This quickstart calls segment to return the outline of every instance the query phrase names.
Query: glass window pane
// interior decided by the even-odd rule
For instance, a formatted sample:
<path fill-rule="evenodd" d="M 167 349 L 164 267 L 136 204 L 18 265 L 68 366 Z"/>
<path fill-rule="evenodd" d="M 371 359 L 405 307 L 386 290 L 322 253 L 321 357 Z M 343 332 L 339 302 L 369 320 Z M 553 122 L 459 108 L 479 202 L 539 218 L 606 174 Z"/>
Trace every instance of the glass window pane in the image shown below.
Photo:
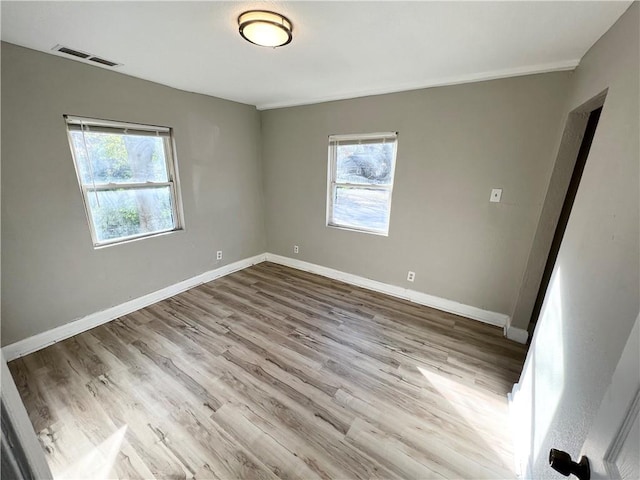
<path fill-rule="evenodd" d="M 127 183 L 164 182 L 168 181 L 167 165 L 165 157 L 164 141 L 163 137 L 130 135 L 90 132 L 71 131 L 70 133 L 81 180 L 86 185 L 112 183 Z"/>
<path fill-rule="evenodd" d="M 375 230 L 384 233 L 388 231 L 389 206 L 390 194 L 389 190 L 382 190 L 362 188 L 351 188 L 336 186 L 333 207 L 333 216 L 332 223 L 336 225 L 355 228 L 362 228 L 370 230 Z"/>
<path fill-rule="evenodd" d="M 336 150 L 336 182 L 341 183 L 388 185 L 392 183 L 393 165 L 395 142 L 387 142 L 385 143 L 355 144 L 349 145 L 337 145 Z"/>
<path fill-rule="evenodd" d="M 90 190 L 86 193 L 96 233 L 96 238 L 98 242 L 169 230 L 174 229 L 175 223 L 171 201 L 171 194 L 170 187 L 139 188 L 133 188 L 96 191 Z"/>

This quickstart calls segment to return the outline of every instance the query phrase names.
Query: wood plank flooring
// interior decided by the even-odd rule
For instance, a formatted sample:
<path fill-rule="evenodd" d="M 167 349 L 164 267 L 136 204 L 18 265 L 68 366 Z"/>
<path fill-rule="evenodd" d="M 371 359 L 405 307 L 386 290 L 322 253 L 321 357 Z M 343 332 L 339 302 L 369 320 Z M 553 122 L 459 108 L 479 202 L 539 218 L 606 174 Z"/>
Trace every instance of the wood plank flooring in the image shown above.
<path fill-rule="evenodd" d="M 519 376 L 526 349 L 503 338 L 500 329 L 307 273 L 268 263 L 263 263 L 208 283 L 22 358 L 9 365 L 56 479 L 120 479 L 222 479 L 497 478 L 514 478 L 506 395 Z"/>

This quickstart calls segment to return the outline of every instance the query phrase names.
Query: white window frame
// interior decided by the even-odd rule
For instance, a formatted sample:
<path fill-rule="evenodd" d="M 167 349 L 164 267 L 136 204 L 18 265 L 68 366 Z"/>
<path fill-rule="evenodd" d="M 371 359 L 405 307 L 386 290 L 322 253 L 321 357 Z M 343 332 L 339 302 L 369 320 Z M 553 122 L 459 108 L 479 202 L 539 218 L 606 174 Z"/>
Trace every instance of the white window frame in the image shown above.
<path fill-rule="evenodd" d="M 326 226 L 339 229 L 385 236 L 389 236 L 392 197 L 395 174 L 398 144 L 398 132 L 380 132 L 380 133 L 329 135 L 328 160 L 326 222 Z M 337 181 L 337 148 L 341 142 L 360 142 L 377 143 L 394 142 L 394 149 L 391 170 L 391 183 L 387 185 L 373 184 L 354 184 Z M 383 230 L 340 224 L 334 221 L 333 214 L 335 194 L 337 187 L 354 188 L 373 190 L 383 190 L 389 192 L 389 198 L 387 216 L 386 220 L 387 229 Z"/>
<path fill-rule="evenodd" d="M 175 145 L 172 128 L 168 127 L 90 118 L 68 115 L 64 115 L 67 131 L 67 135 L 79 186 L 82 193 L 82 198 L 94 248 L 100 248 L 167 234 L 172 232 L 184 230 L 184 219 L 178 175 L 177 159 L 175 153 Z M 83 182 L 71 134 L 72 130 L 79 128 L 88 132 L 95 131 L 110 131 L 114 133 L 142 135 L 150 135 L 162 137 L 168 178 L 167 182 L 155 182 L 133 183 L 129 182 L 93 183 L 87 184 Z M 174 224 L 172 228 L 163 230 L 100 241 L 97 237 L 96 230 L 89 204 L 88 197 L 96 191 L 120 189 L 132 189 L 166 187 L 170 188 Z"/>

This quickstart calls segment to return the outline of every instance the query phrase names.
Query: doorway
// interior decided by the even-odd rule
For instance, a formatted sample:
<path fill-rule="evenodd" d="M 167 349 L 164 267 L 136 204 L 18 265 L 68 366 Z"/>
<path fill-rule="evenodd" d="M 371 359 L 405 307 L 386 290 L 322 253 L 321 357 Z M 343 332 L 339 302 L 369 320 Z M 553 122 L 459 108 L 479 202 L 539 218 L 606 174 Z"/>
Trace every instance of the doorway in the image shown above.
<path fill-rule="evenodd" d="M 529 342 L 532 337 L 540 313 L 562 241 L 576 196 L 600 117 L 602 110 L 602 105 L 590 112 L 587 123 L 566 194 L 560 213 L 555 231 L 536 298 L 528 329 L 529 335 Z"/>

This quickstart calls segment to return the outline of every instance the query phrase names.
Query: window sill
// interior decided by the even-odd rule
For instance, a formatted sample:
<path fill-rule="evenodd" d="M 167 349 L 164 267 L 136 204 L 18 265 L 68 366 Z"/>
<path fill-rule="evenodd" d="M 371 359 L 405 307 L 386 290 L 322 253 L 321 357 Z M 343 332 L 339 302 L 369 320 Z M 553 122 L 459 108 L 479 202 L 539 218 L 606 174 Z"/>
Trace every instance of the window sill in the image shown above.
<path fill-rule="evenodd" d="M 332 228 L 353 232 L 370 234 L 385 237 L 389 236 L 388 232 L 383 232 L 375 230 L 363 229 L 359 228 L 327 223 L 326 226 Z"/>
<path fill-rule="evenodd" d="M 148 234 L 144 234 L 133 237 L 128 237 L 121 240 L 116 240 L 106 243 L 94 244 L 93 246 L 94 250 L 98 250 L 119 245 L 131 243 L 143 240 L 157 237 L 166 236 L 174 233 L 186 231 L 183 227 L 165 231 L 155 232 Z"/>

